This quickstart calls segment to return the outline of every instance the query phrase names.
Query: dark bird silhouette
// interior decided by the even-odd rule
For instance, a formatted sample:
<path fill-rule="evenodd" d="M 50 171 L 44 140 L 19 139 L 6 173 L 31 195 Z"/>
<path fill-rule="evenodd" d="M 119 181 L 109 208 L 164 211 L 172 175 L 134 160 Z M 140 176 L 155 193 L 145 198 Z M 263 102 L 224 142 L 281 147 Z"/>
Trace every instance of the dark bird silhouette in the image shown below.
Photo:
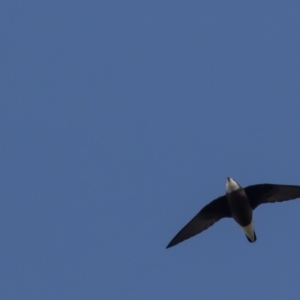
<path fill-rule="evenodd" d="M 204 231 L 222 218 L 233 218 L 238 224 L 244 232 L 249 242 L 255 242 L 257 238 L 254 228 L 253 219 L 253 210 L 261 204 L 279 202 L 300 198 L 300 186 L 271 184 L 261 184 L 253 185 L 243 188 L 234 180 L 231 178 L 227 178 L 226 187 L 226 194 L 212 201 L 201 209 L 199 213 L 179 231 L 167 246 L 166 248 L 169 248 Z"/>

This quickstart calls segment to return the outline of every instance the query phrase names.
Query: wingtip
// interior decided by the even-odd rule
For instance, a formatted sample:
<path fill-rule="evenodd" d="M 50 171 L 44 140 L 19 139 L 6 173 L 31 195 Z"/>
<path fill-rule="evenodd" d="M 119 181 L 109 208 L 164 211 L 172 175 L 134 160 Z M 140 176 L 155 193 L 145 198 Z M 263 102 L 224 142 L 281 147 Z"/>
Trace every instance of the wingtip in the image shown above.
<path fill-rule="evenodd" d="M 178 244 L 178 242 L 174 242 L 174 240 L 171 240 L 167 246 L 166 245 L 166 249 L 170 248 Z"/>
<path fill-rule="evenodd" d="M 172 247 L 171 243 L 169 243 L 166 247 L 167 250 L 169 248 Z"/>

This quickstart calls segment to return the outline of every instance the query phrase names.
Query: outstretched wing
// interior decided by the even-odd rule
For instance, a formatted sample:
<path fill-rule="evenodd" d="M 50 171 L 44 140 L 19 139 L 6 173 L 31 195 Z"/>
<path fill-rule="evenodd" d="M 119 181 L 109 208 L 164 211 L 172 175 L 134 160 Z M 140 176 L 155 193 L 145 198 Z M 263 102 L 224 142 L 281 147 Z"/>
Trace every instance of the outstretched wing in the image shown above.
<path fill-rule="evenodd" d="M 300 198 L 300 186 L 290 185 L 265 184 L 260 184 L 256 185 L 249 186 L 244 189 L 246 193 L 251 205 L 253 210 L 261 204 L 265 203 L 269 203 L 280 202 Z"/>
<path fill-rule="evenodd" d="M 189 222 L 182 228 L 166 247 L 167 248 L 171 247 L 185 240 L 190 238 L 195 235 L 200 233 L 208 228 L 218 221 L 222 218 L 227 217 L 231 217 L 230 210 L 227 201 L 226 196 L 222 196 L 214 200 L 201 209 L 201 211 Z"/>

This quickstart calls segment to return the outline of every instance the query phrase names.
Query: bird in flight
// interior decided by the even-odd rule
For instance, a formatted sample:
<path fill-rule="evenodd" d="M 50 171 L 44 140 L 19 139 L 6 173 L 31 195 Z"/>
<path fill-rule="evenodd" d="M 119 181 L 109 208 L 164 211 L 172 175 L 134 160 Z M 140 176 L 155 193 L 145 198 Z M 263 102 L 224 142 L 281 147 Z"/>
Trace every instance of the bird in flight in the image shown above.
<path fill-rule="evenodd" d="M 253 219 L 253 210 L 261 204 L 279 202 L 300 198 L 300 186 L 290 185 L 266 184 L 261 184 L 253 185 L 243 188 L 233 179 L 228 177 L 226 183 L 226 194 L 212 201 L 201 209 L 199 213 L 179 231 L 166 247 L 169 248 L 178 244 L 200 233 L 208 228 L 218 221 L 223 218 L 233 218 L 241 228 L 245 234 L 249 242 L 255 242 L 257 238 L 254 228 Z"/>

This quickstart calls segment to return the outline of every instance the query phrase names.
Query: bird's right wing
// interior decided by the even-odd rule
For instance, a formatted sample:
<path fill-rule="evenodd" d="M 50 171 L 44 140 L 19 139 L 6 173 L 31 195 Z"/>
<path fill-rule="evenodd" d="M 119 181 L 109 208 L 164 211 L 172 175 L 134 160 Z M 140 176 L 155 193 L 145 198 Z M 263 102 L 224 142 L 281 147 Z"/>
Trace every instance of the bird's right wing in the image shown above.
<path fill-rule="evenodd" d="M 265 203 L 269 203 L 280 202 L 300 198 L 300 186 L 290 185 L 266 184 L 259 184 L 255 185 L 249 186 L 244 189 L 247 196 L 249 200 L 253 210 L 261 204 Z"/>
<path fill-rule="evenodd" d="M 190 238 L 195 235 L 200 233 L 208 228 L 218 221 L 222 218 L 227 217 L 231 217 L 231 213 L 227 201 L 226 196 L 222 196 L 214 200 L 201 209 L 201 211 L 189 222 L 182 228 L 166 247 L 167 248 L 171 247 L 185 240 Z"/>

